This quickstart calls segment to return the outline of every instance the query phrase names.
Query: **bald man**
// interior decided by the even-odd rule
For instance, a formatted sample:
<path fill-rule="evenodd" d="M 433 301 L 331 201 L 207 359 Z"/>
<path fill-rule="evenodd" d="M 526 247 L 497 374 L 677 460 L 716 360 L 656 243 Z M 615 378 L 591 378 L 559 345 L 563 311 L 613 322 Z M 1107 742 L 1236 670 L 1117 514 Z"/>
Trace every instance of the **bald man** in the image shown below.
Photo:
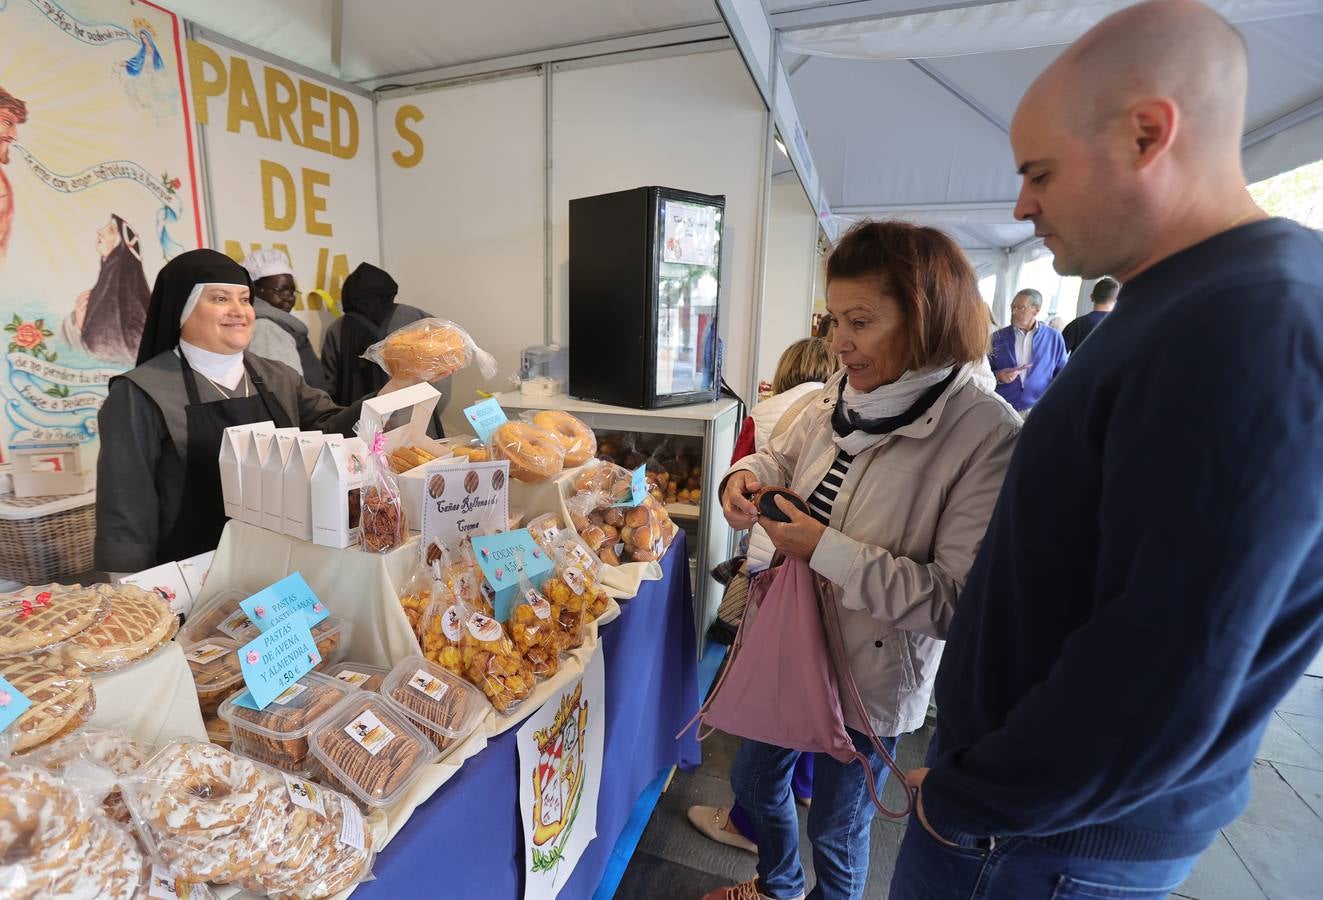
<path fill-rule="evenodd" d="M 993 898 L 1164 897 L 1186 878 L 1199 855 L 1245 807 L 1248 773 L 1271 712 L 1323 645 L 1323 242 L 1318 234 L 1263 214 L 1245 190 L 1240 158 L 1247 76 L 1245 46 L 1234 30 L 1207 8 L 1189 0 L 1163 0 L 1132 6 L 1101 22 L 1071 47 L 1030 87 L 1014 117 L 1010 138 L 1023 183 L 1016 213 L 1044 237 L 1062 275 L 1117 277 L 1128 299 L 1077 352 L 1026 422 L 983 544 L 960 597 L 936 683 L 937 727 L 926 768 L 909 773 L 920 794 L 893 877 L 891 900 Z M 1072 459 L 1071 477 L 1045 490 L 1042 477 L 1063 459 Z"/>

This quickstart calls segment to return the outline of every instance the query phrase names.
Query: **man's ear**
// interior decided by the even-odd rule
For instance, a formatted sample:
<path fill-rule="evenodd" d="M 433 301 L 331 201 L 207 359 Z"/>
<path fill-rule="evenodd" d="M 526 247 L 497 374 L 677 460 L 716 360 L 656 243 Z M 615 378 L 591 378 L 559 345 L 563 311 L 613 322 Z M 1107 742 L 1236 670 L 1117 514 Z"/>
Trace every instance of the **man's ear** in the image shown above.
<path fill-rule="evenodd" d="M 1158 97 L 1143 100 L 1131 106 L 1126 121 L 1131 152 L 1136 170 L 1142 170 L 1163 156 L 1173 145 L 1181 123 L 1179 107 L 1169 98 Z"/>

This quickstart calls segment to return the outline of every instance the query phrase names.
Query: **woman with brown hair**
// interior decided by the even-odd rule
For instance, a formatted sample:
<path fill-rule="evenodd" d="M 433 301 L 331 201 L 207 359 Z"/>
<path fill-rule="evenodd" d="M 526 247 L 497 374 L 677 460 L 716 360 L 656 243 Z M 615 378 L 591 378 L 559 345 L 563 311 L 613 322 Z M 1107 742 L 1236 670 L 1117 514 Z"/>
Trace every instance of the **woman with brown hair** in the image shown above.
<path fill-rule="evenodd" d="M 872 730 L 891 753 L 899 736 L 922 724 L 955 603 L 994 506 L 1019 429 L 1019 416 L 997 396 L 986 360 L 986 319 L 974 272 L 956 244 L 940 231 L 899 222 L 863 222 L 851 229 L 833 250 L 827 265 L 827 306 L 835 325 L 830 347 L 843 367 L 767 447 L 735 464 L 720 486 L 723 509 L 730 525 L 741 530 L 759 522 L 781 555 L 804 560 L 833 586 L 851 674 L 863 698 L 868 721 L 860 721 L 842 701 L 854 745 L 868 758 L 879 786 L 888 769 L 864 732 Z M 733 765 L 732 782 L 737 799 L 752 817 L 759 856 L 757 879 L 708 894 L 706 900 L 797 900 L 804 896 L 805 878 L 798 851 L 799 829 L 789 783 L 798 752 L 745 739 Z M 815 768 L 808 831 L 814 848 L 815 898 L 862 898 L 868 874 L 869 828 L 874 812 L 862 768 L 820 755 Z M 760 516 L 751 496 L 764 485 L 787 486 L 808 500 L 807 514 L 778 499 L 786 523 Z"/>

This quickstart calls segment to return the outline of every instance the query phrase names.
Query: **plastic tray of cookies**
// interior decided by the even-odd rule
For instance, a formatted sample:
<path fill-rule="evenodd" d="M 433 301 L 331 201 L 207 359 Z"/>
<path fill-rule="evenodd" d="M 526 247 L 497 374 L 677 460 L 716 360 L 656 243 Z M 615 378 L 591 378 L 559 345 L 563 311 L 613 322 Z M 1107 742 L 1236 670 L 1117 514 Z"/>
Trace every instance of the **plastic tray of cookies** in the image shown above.
<path fill-rule="evenodd" d="M 393 669 L 383 683 L 381 694 L 403 713 L 430 738 L 439 751 L 445 751 L 468 735 L 476 728 L 491 709 L 491 705 L 481 691 L 457 676 L 419 655 L 403 658 Z"/>
<path fill-rule="evenodd" d="M 212 743 L 227 749 L 231 748 L 233 733 L 229 723 L 217 717 L 204 719 L 204 725 L 208 739 Z"/>
<path fill-rule="evenodd" d="M 210 637 L 184 648 L 185 658 L 191 669 L 199 704 L 204 718 L 215 718 L 223 701 L 243 688 L 243 678 L 237 651 L 240 645 L 237 641 L 225 638 Z"/>
<path fill-rule="evenodd" d="M 322 674 L 335 678 L 361 690 L 380 692 L 384 681 L 392 669 L 388 667 L 372 665 L 349 660 L 336 663 L 322 670 Z"/>
<path fill-rule="evenodd" d="M 312 628 L 312 636 L 323 661 L 313 668 L 317 672 L 322 672 L 328 667 L 344 659 L 347 653 L 354 626 L 352 622 L 335 616 L 331 616 Z"/>
<path fill-rule="evenodd" d="M 310 734 L 318 717 L 328 712 L 347 695 L 357 691 L 343 682 L 311 671 L 295 682 L 262 710 L 254 710 L 237 702 L 251 696 L 245 690 L 225 700 L 220 706 L 219 717 L 230 724 L 232 733 L 232 748 L 237 751 L 261 753 L 261 761 L 270 763 L 292 772 L 300 770 L 308 754 Z"/>
<path fill-rule="evenodd" d="M 405 713 L 382 696 L 366 691 L 354 691 L 318 721 L 310 738 L 311 751 L 317 762 L 317 776 L 332 787 L 350 793 L 368 807 L 378 808 L 392 805 L 414 784 L 426 766 L 439 758 L 433 743 L 413 724 Z"/>
<path fill-rule="evenodd" d="M 239 590 L 228 590 L 214 597 L 200 608 L 193 610 L 179 631 L 179 640 L 186 645 L 198 643 L 209 637 L 224 637 L 244 643 L 257 637 L 260 632 L 240 607 L 240 603 L 249 596 L 250 592 Z"/>

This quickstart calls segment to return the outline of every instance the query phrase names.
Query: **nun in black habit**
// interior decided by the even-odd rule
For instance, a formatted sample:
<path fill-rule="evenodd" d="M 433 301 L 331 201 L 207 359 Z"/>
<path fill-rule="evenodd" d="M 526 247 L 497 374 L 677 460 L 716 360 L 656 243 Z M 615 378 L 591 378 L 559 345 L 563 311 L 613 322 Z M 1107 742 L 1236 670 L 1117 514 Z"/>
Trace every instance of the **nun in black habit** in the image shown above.
<path fill-rule="evenodd" d="M 253 334 L 254 314 L 248 273 L 242 266 L 217 251 L 202 249 L 181 254 L 161 269 L 154 286 L 135 369 L 113 379 L 99 417 L 101 448 L 98 464 L 95 564 L 99 570 L 117 573 L 133 572 L 214 549 L 226 522 L 217 464 L 223 431 L 229 426 L 271 420 L 278 426 L 350 435 L 358 419 L 361 401 L 342 408 L 286 366 L 246 353 Z M 384 394 L 409 383 L 391 381 L 380 390 Z"/>

